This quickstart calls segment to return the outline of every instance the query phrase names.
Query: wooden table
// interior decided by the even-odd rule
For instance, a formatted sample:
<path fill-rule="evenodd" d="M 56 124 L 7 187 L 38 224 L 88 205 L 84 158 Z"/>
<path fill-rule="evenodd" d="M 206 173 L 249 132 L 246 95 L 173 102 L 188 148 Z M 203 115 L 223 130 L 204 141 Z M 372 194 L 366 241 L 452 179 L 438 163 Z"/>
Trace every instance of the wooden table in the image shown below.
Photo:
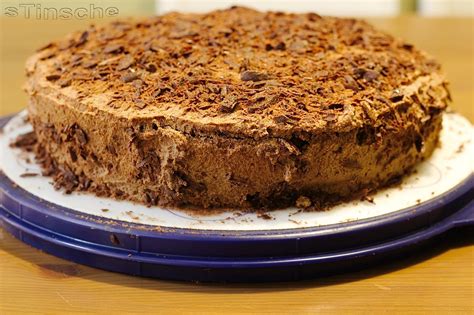
<path fill-rule="evenodd" d="M 46 313 L 93 312 L 112 312 L 247 313 L 365 313 L 368 308 L 377 313 L 470 313 L 474 311 L 474 248 L 473 229 L 456 230 L 442 237 L 435 245 L 409 257 L 400 257 L 399 261 L 363 271 L 296 283 L 222 285 L 181 283 L 132 277 L 98 270 L 68 262 L 43 253 L 27 246 L 0 230 L 0 314 L 36 312 Z M 452 107 L 474 121 L 473 50 L 474 19 L 427 19 L 408 16 L 398 18 L 371 21 L 380 27 L 398 36 L 403 37 L 437 57 L 442 63 L 449 79 L 454 100 Z M 82 28 L 89 21 L 42 21 L 0 17 L 1 52 L 0 65 L 0 115 L 17 112 L 25 106 L 26 98 L 20 88 L 23 81 L 23 60 L 35 49 L 50 39 L 58 37 L 70 30 Z"/>

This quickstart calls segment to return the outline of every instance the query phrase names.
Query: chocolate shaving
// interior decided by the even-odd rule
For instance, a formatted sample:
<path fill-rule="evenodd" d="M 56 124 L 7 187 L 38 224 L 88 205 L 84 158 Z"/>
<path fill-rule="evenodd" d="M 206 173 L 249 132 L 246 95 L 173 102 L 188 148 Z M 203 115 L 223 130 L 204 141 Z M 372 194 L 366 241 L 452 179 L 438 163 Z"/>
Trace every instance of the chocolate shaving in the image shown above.
<path fill-rule="evenodd" d="M 402 48 L 408 50 L 408 51 L 412 51 L 414 46 L 413 45 L 408 43 L 404 43 L 403 45 L 402 43 Z"/>
<path fill-rule="evenodd" d="M 84 62 L 83 61 L 82 65 L 84 68 L 89 69 L 93 68 L 97 66 L 98 62 L 97 60 L 88 60 Z"/>
<path fill-rule="evenodd" d="M 344 104 L 336 103 L 332 103 L 334 104 L 330 104 L 327 108 L 331 110 L 340 111 L 344 110 L 345 106 Z"/>
<path fill-rule="evenodd" d="M 358 169 L 362 168 L 362 167 L 358 161 L 358 160 L 353 159 L 349 158 L 347 158 L 343 160 L 341 164 L 342 166 L 347 168 Z"/>
<path fill-rule="evenodd" d="M 358 68 L 354 70 L 354 74 L 357 78 L 367 80 L 365 81 L 369 82 L 373 81 L 379 77 L 380 73 L 374 70 L 368 69 Z"/>
<path fill-rule="evenodd" d="M 128 54 L 123 58 L 121 59 L 117 67 L 117 71 L 118 69 L 119 71 L 127 69 L 135 63 L 135 59 L 129 54 Z"/>
<path fill-rule="evenodd" d="M 363 79 L 364 79 L 368 82 L 370 82 L 378 78 L 380 74 L 379 72 L 372 70 L 366 70 L 364 74 L 363 75 Z"/>
<path fill-rule="evenodd" d="M 286 44 L 283 42 L 279 42 L 274 48 L 275 50 L 279 50 L 282 51 L 286 50 Z"/>
<path fill-rule="evenodd" d="M 26 133 L 18 136 L 10 145 L 10 147 L 21 148 L 29 148 L 36 144 L 37 142 L 36 136 L 33 130 L 30 132 Z"/>
<path fill-rule="evenodd" d="M 76 138 L 81 145 L 83 145 L 87 144 L 88 140 L 86 133 L 81 129 L 81 128 L 77 127 L 75 129 L 75 134 Z"/>
<path fill-rule="evenodd" d="M 78 178 L 71 170 L 68 166 L 64 166 L 61 173 L 60 174 L 59 182 L 61 182 L 61 185 L 64 186 L 66 194 L 70 194 L 79 183 Z"/>
<path fill-rule="evenodd" d="M 346 75 L 344 77 L 344 86 L 348 89 L 350 89 L 357 92 L 358 90 L 359 92 L 359 86 L 356 81 L 352 76 Z"/>
<path fill-rule="evenodd" d="M 226 113 L 232 113 L 237 105 L 237 101 L 236 97 L 232 96 L 231 97 L 227 97 L 221 104 L 220 109 L 220 111 Z"/>
<path fill-rule="evenodd" d="M 255 82 L 267 80 L 271 77 L 268 74 L 260 72 L 254 71 L 243 71 L 245 72 L 241 73 L 241 80 L 244 81 L 251 81 Z"/>
<path fill-rule="evenodd" d="M 333 113 L 325 113 L 325 116 L 324 114 L 323 119 L 327 122 L 331 122 L 336 120 L 337 119 L 337 115 Z"/>
<path fill-rule="evenodd" d="M 301 53 L 301 54 L 306 52 L 308 49 L 309 44 L 307 40 L 297 39 L 291 43 L 289 47 L 289 50 L 293 51 L 291 52 Z"/>
<path fill-rule="evenodd" d="M 133 72 L 129 72 L 125 74 L 121 78 L 123 82 L 128 83 L 133 81 L 139 78 L 139 75 L 137 73 Z"/>
<path fill-rule="evenodd" d="M 279 115 L 274 118 L 274 120 L 275 122 L 280 123 L 287 123 L 290 119 L 290 118 L 284 115 Z"/>
<path fill-rule="evenodd" d="M 20 177 L 24 178 L 29 177 L 35 177 L 39 175 L 40 174 L 36 173 L 27 172 L 25 173 L 20 174 Z"/>
<path fill-rule="evenodd" d="M 317 21 L 323 18 L 318 14 L 311 12 L 307 14 L 307 16 L 309 20 L 315 22 L 313 21 Z"/>
<path fill-rule="evenodd" d="M 55 81 L 57 80 L 62 76 L 58 74 L 50 74 L 52 75 L 48 75 L 44 78 L 46 78 L 46 80 L 51 81 Z"/>
<path fill-rule="evenodd" d="M 56 82 L 58 83 L 57 84 L 62 88 L 69 86 L 70 86 L 71 82 L 71 79 L 67 78 L 62 78 Z"/>
<path fill-rule="evenodd" d="M 124 48 L 123 45 L 115 43 L 110 43 L 106 45 L 103 51 L 105 52 L 103 53 L 118 53 L 122 52 Z"/>
<path fill-rule="evenodd" d="M 394 90 L 390 98 L 391 101 L 395 103 L 400 101 L 403 100 L 404 96 L 405 95 L 401 94 L 399 90 Z"/>
<path fill-rule="evenodd" d="M 269 220 L 276 219 L 267 213 L 259 212 L 261 213 L 257 213 L 257 217 L 265 220 Z"/>
<path fill-rule="evenodd" d="M 134 106 L 140 109 L 142 109 L 146 107 L 146 103 L 141 99 L 138 98 L 134 99 Z"/>
<path fill-rule="evenodd" d="M 40 52 L 39 57 L 40 60 L 46 60 L 51 58 L 55 56 L 56 56 L 56 52 L 53 50 L 45 50 Z"/>
<path fill-rule="evenodd" d="M 89 32 L 88 31 L 84 31 L 81 35 L 75 46 L 77 47 L 82 45 L 86 43 L 88 39 L 89 36 Z"/>
<path fill-rule="evenodd" d="M 38 52 L 45 50 L 49 48 L 51 48 L 55 46 L 56 44 L 52 42 L 51 42 L 49 43 L 48 43 L 41 47 L 36 50 Z"/>
<path fill-rule="evenodd" d="M 149 64 L 146 68 L 147 71 L 151 73 L 155 73 L 157 70 L 157 66 L 155 64 L 151 63 L 152 64 Z"/>
<path fill-rule="evenodd" d="M 77 155 L 75 150 L 73 149 L 75 148 L 70 147 L 68 150 L 70 157 L 72 162 L 76 162 L 77 160 Z"/>

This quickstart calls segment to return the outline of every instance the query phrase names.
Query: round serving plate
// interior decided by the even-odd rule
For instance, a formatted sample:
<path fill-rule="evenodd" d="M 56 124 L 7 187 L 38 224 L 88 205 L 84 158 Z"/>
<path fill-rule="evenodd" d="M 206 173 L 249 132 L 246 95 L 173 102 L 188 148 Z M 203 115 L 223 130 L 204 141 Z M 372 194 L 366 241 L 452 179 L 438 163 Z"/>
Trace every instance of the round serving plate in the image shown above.
<path fill-rule="evenodd" d="M 201 214 L 187 211 L 145 206 L 125 201 L 118 201 L 83 193 L 65 194 L 54 189 L 50 178 L 39 176 L 40 170 L 30 155 L 8 146 L 16 137 L 31 130 L 31 126 L 25 121 L 26 113 L 22 113 L 2 120 L 3 130 L 0 137 L 0 180 L 0 219 L 3 227 L 24 242 L 54 255 L 79 263 L 117 272 L 168 279 L 200 281 L 274 281 L 303 279 L 329 273 L 345 271 L 399 255 L 455 227 L 474 224 L 474 177 L 472 173 L 473 141 L 473 128 L 465 118 L 456 114 L 445 114 L 440 144 L 430 159 L 421 163 L 399 185 L 381 190 L 366 200 L 342 204 L 325 211 L 303 211 L 293 208 L 257 213 L 243 210 Z"/>

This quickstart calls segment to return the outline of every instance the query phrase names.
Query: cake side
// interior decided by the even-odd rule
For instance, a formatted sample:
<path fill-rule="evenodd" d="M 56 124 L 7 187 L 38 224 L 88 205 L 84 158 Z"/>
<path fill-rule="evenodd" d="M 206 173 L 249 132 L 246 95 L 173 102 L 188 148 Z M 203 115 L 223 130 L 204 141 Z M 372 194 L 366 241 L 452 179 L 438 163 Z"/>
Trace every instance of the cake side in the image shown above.
<path fill-rule="evenodd" d="M 40 144 L 49 158 L 70 177 L 64 179 L 68 190 L 90 190 L 96 193 L 152 204 L 169 205 L 193 205 L 203 207 L 271 207 L 293 205 L 300 195 L 316 201 L 326 195 L 349 196 L 364 189 L 374 189 L 398 177 L 422 159 L 430 155 L 436 144 L 441 124 L 441 113 L 433 109 L 422 121 L 416 114 L 416 107 L 402 107 L 395 113 L 380 118 L 382 122 L 350 132 L 309 135 L 305 139 L 295 138 L 238 139 L 220 134 L 198 135 L 161 127 L 151 121 L 141 120 L 131 121 L 107 115 L 94 115 L 80 111 L 65 104 L 59 105 L 46 96 L 35 95 L 31 100 L 29 114 Z"/>

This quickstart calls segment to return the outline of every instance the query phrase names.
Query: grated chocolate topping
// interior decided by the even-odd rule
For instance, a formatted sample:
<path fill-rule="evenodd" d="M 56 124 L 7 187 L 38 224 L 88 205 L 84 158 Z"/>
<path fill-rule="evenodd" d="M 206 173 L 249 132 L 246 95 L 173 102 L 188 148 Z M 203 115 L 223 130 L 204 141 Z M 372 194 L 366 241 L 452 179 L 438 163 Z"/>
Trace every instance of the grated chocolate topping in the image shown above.
<path fill-rule="evenodd" d="M 449 97 L 444 79 L 440 74 L 440 65 L 430 57 L 407 43 L 382 32 L 362 20 L 325 17 L 314 14 L 290 14 L 278 12 L 262 12 L 240 7 L 203 14 L 182 14 L 176 13 L 136 20 L 119 20 L 101 27 L 91 26 L 88 30 L 72 34 L 65 39 L 48 44 L 33 57 L 28 72 L 30 94 L 38 92 L 40 86 L 52 86 L 88 105 L 129 118 L 140 117 L 160 118 L 160 124 L 183 129 L 182 122 L 198 126 L 211 125 L 235 134 L 249 136 L 274 134 L 289 135 L 294 131 L 321 132 L 330 128 L 339 131 L 346 131 L 358 128 L 401 105 L 444 108 Z M 431 96 L 424 92 L 418 95 L 424 86 L 429 86 Z"/>

